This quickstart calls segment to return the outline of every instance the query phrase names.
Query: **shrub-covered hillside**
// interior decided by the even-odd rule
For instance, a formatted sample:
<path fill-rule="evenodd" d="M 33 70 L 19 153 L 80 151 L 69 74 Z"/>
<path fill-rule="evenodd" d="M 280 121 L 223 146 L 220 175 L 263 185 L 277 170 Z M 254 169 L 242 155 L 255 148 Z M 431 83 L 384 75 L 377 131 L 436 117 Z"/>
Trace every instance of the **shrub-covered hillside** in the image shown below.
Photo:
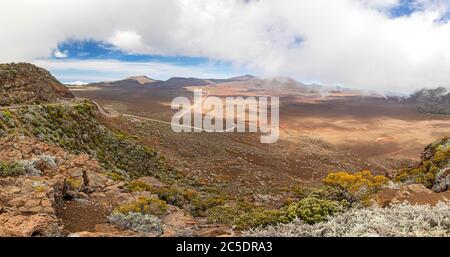
<path fill-rule="evenodd" d="M 437 192 L 447 191 L 450 186 L 450 138 L 443 138 L 443 139 L 428 146 L 426 148 L 422 155 L 421 161 L 417 167 L 400 171 L 396 178 L 397 181 L 409 184 L 414 183 L 421 183 Z"/>
<path fill-rule="evenodd" d="M 72 105 L 61 105 L 33 106 L 12 110 L 6 110 L 0 111 L 0 136 L 4 136 L 10 134 L 15 134 L 36 137 L 45 142 L 55 144 L 74 153 L 86 153 L 98 159 L 103 166 L 108 170 L 123 176 L 139 177 L 140 176 L 167 176 L 169 172 L 162 158 L 153 150 L 139 143 L 133 138 L 118 131 L 113 131 L 103 125 L 96 119 L 93 105 L 88 102 Z"/>

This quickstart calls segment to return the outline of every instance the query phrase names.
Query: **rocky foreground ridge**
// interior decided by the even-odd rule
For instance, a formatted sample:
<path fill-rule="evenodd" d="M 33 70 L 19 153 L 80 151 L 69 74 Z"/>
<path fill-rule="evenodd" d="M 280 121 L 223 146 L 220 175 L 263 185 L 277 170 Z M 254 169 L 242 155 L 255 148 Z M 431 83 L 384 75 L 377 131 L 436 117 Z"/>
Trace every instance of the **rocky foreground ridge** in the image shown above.
<path fill-rule="evenodd" d="M 73 98 L 73 96 L 69 90 L 52 76 L 49 72 L 44 69 L 38 67 L 27 63 L 12 63 L 10 64 L 0 64 L 0 106 L 3 106 L 17 104 L 27 104 L 52 102 L 58 99 L 67 98 Z"/>
<path fill-rule="evenodd" d="M 164 235 L 168 236 L 186 232 L 189 228 L 196 224 L 193 218 L 177 207 L 169 205 L 158 205 L 159 201 L 158 196 L 149 192 L 131 191 L 126 189 L 126 182 L 113 180 L 107 174 L 106 170 L 95 160 L 86 154 L 72 154 L 59 147 L 47 144 L 35 139 L 21 136 L 17 137 L 12 136 L 0 139 L 0 154 L 2 163 L 16 163 L 16 172 L 20 172 L 19 176 L 0 178 L 0 218 L 1 222 L 0 235 L 5 236 L 133 236 L 141 235 L 152 236 Z M 111 212 L 118 206 L 132 205 L 140 201 L 144 204 L 135 208 L 154 208 L 153 212 L 158 213 L 159 217 L 147 221 L 145 215 L 140 216 L 142 224 L 127 224 L 127 217 L 119 212 L 111 216 Z M 137 181 L 147 186 L 164 187 L 168 186 L 152 177 L 141 177 Z M 139 225 L 145 229 L 140 230 Z"/>
<path fill-rule="evenodd" d="M 165 163 L 164 158 L 132 137 L 108 127 L 100 122 L 101 118 L 94 105 L 88 102 L 71 101 L 55 105 L 35 105 L 0 111 L 0 219 L 3 224 L 0 228 L 0 236 L 168 236 L 221 234 L 228 234 L 226 227 L 208 226 L 200 226 L 187 209 L 184 199 L 199 199 L 198 207 L 202 206 L 202 195 L 194 190 L 178 187 L 176 183 L 182 183 L 183 177 Z"/>

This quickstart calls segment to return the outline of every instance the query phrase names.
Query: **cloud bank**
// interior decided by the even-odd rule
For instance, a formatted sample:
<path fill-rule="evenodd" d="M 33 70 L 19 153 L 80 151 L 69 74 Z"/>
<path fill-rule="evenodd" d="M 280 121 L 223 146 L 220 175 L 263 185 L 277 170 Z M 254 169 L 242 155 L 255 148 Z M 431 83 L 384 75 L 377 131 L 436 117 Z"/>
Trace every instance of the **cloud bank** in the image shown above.
<path fill-rule="evenodd" d="M 109 43 L 126 52 L 146 54 L 196 56 L 206 57 L 215 60 L 226 61 L 253 71 L 262 76 L 286 75 L 305 81 L 314 81 L 329 85 L 339 85 L 372 90 L 411 90 L 424 87 L 450 86 L 450 45 L 449 0 L 282 0 L 216 0 L 154 0 L 150 1 L 132 0 L 124 1 L 106 0 L 2 0 L 0 11 L 0 21 L 3 25 L 0 43 L 0 61 L 30 61 L 53 55 L 61 57 L 67 54 L 56 51 L 58 43 L 68 39 L 93 39 Z M 404 7 L 414 11 L 400 16 Z M 398 8 L 396 13 L 389 11 Z"/>

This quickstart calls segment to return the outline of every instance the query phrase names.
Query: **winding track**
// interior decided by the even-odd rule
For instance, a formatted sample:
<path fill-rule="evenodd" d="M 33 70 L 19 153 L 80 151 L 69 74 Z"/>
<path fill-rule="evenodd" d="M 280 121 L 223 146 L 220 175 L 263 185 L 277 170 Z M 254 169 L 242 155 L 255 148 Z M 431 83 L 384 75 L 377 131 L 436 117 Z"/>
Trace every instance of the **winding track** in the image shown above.
<path fill-rule="evenodd" d="M 219 131 L 209 130 L 203 128 L 199 128 L 194 126 L 189 126 L 177 124 L 173 124 L 169 122 L 161 120 L 144 117 L 123 113 L 111 113 L 107 111 L 99 104 L 93 100 L 81 98 L 76 98 L 74 99 L 62 99 L 64 100 L 58 99 L 58 103 L 38 104 L 17 105 L 11 106 L 4 106 L 0 107 L 0 110 L 10 110 L 26 108 L 36 106 L 62 106 L 66 105 L 75 106 L 79 102 L 73 102 L 74 100 L 79 101 L 89 101 L 93 103 L 101 114 L 105 117 L 110 118 L 117 118 L 121 116 L 124 117 L 136 119 L 146 121 L 158 123 L 171 126 L 173 125 L 182 127 L 192 129 L 203 132 L 228 132 L 234 130 L 236 126 L 233 127 L 226 130 Z M 189 110 L 191 110 L 197 105 L 203 102 L 207 97 L 206 96 L 192 106 Z"/>

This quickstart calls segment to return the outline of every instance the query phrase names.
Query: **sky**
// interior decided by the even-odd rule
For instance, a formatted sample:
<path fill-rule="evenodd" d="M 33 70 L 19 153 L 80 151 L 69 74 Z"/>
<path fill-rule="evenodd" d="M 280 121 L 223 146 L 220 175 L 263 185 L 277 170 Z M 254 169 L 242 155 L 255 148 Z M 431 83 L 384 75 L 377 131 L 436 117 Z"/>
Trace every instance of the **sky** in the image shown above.
<path fill-rule="evenodd" d="M 156 79 L 166 79 L 174 77 L 224 78 L 246 74 L 251 74 L 263 77 L 289 76 L 305 83 L 318 83 L 329 86 L 339 86 L 376 91 L 409 91 L 440 86 L 450 87 L 450 0 L 228 0 L 64 0 L 2 0 L 0 4 L 0 21 L 2 25 L 0 45 L 0 62 L 31 62 L 50 70 L 59 80 L 65 83 L 78 81 L 78 83 L 115 80 L 134 75 L 144 75 Z"/>

